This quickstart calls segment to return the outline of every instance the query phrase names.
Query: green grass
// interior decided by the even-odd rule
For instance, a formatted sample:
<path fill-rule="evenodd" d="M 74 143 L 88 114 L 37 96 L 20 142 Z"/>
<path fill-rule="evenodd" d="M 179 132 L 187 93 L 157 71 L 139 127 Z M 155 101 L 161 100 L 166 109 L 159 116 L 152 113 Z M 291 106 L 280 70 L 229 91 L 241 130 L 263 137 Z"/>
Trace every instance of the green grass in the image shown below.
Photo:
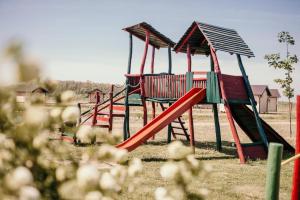
<path fill-rule="evenodd" d="M 210 192 L 206 199 L 234 200 L 235 199 L 264 199 L 265 190 L 266 168 L 266 160 L 249 161 L 247 164 L 241 165 L 237 157 L 235 148 L 231 145 L 233 140 L 229 126 L 225 114 L 220 114 L 221 131 L 223 148 L 222 152 L 215 151 L 215 136 L 212 112 L 209 110 L 199 110 L 195 109 L 194 114 L 196 149 L 195 157 L 204 163 L 211 165 L 213 170 L 208 176 L 194 180 L 188 188 L 191 193 L 199 193 L 199 188 L 207 188 Z M 137 157 L 142 159 L 144 168 L 140 178 L 139 188 L 131 193 L 123 193 L 119 199 L 153 199 L 155 189 L 160 186 L 172 186 L 172 183 L 165 181 L 160 177 L 159 170 L 161 165 L 167 161 L 167 143 L 166 145 L 167 130 L 163 129 L 156 137 L 154 141 L 151 140 L 146 144 L 139 147 L 130 153 L 130 157 Z M 270 114 L 262 115 L 263 118 L 290 143 L 294 145 L 294 139 L 289 137 L 288 129 L 287 112 L 281 109 L 279 114 Z M 290 195 L 292 179 L 293 164 L 291 163 L 282 167 L 281 176 L 280 199 L 289 199 Z M 132 134 L 142 127 L 142 123 L 141 110 L 135 109 L 130 122 Z M 115 119 L 113 131 L 122 133 L 122 119 Z M 247 136 L 238 128 L 239 136 L 242 142 L 249 142 Z M 72 147 L 78 156 L 89 147 Z M 293 119 L 293 129 L 295 134 L 295 119 Z M 186 118 L 184 114 L 184 118 L 187 123 Z M 289 156 L 285 154 L 285 158 Z"/>

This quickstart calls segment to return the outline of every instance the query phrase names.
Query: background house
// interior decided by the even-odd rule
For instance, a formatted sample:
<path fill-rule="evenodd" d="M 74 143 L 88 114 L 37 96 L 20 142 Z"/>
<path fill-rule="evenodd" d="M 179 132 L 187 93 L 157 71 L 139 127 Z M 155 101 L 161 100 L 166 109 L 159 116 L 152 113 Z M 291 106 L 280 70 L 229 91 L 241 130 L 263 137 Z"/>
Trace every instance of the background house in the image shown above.
<path fill-rule="evenodd" d="M 267 85 L 251 85 L 252 90 L 254 95 L 255 100 L 257 103 L 257 109 L 259 113 L 266 113 L 268 112 L 268 108 L 269 96 L 271 96 L 271 93 Z"/>
<path fill-rule="evenodd" d="M 104 98 L 105 94 L 105 93 L 101 91 L 102 90 L 95 88 L 97 89 L 94 89 L 88 92 L 89 99 L 89 103 L 96 103 L 96 96 L 97 92 L 99 92 L 100 98 L 100 102 L 102 102 Z"/>
<path fill-rule="evenodd" d="M 37 85 L 33 84 L 20 84 L 18 85 L 17 85 L 15 90 L 16 92 L 16 101 L 19 103 L 24 103 L 30 96 L 35 95 L 42 95 L 43 100 L 46 101 L 48 93 L 49 93 L 47 89 Z"/>
<path fill-rule="evenodd" d="M 277 112 L 278 104 L 278 98 L 282 97 L 281 96 L 278 90 L 279 89 L 270 89 L 270 92 L 271 94 L 268 99 L 268 112 Z"/>

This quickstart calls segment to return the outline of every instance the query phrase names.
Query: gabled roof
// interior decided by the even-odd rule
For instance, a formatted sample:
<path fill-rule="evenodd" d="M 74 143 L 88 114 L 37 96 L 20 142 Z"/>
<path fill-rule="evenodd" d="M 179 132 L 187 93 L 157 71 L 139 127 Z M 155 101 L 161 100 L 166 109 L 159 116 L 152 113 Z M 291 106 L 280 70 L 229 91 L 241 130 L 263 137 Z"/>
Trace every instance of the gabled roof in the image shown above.
<path fill-rule="evenodd" d="M 38 90 L 42 91 L 46 93 L 50 92 L 46 89 L 47 88 L 42 87 L 37 84 L 33 83 L 21 83 L 15 86 L 15 91 L 17 92 L 21 92 L 32 93 L 37 91 Z"/>
<path fill-rule="evenodd" d="M 251 85 L 251 86 L 254 96 L 261 96 L 264 92 L 265 90 L 267 93 L 269 97 L 271 94 L 269 89 L 267 85 Z"/>
<path fill-rule="evenodd" d="M 103 91 L 97 88 L 96 88 L 94 89 L 93 89 L 87 92 L 89 94 L 93 93 L 94 92 L 101 92 L 99 93 L 103 94 Z"/>
<path fill-rule="evenodd" d="M 235 30 L 216 26 L 194 21 L 192 24 L 181 38 L 174 48 L 175 52 L 186 52 L 188 42 L 190 45 L 192 54 L 203 54 L 210 55 L 210 45 L 213 49 L 227 52 L 231 54 L 236 54 L 243 55 L 249 57 L 254 57 L 253 53 L 248 46 Z"/>
<path fill-rule="evenodd" d="M 280 93 L 279 93 L 278 89 L 270 89 L 271 97 L 273 97 L 277 98 L 281 97 Z"/>
<path fill-rule="evenodd" d="M 121 29 L 128 32 L 135 36 L 144 41 L 146 40 L 146 31 L 148 31 L 150 32 L 150 36 L 149 43 L 153 46 L 157 48 L 161 48 L 168 47 L 168 46 L 172 47 L 176 44 L 173 41 L 155 29 L 149 24 L 145 22 L 140 23 L 123 29 Z"/>

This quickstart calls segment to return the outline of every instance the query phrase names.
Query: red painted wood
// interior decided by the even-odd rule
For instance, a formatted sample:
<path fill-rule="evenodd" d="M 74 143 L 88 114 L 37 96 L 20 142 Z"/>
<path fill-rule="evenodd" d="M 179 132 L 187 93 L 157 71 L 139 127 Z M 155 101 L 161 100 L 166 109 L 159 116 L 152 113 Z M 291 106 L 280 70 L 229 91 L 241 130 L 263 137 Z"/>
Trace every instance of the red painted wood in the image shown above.
<path fill-rule="evenodd" d="M 222 74 L 222 79 L 224 83 L 224 88 L 226 92 L 226 95 L 228 99 L 243 100 L 247 100 L 249 99 L 245 86 L 244 81 L 242 76 L 234 76 L 230 75 Z"/>
<path fill-rule="evenodd" d="M 113 97 L 114 85 L 111 85 L 111 89 L 109 95 L 110 100 L 109 109 L 109 129 L 107 130 L 111 131 L 112 130 L 113 122 Z"/>
<path fill-rule="evenodd" d="M 128 149 L 126 150 L 131 151 L 133 150 L 142 144 L 158 132 L 169 124 L 194 105 L 204 99 L 206 94 L 206 89 L 192 88 L 187 94 L 179 99 L 174 103 L 167 109 L 155 118 L 145 126 L 139 131 L 131 137 L 117 146 L 119 148 L 124 149 Z"/>
<path fill-rule="evenodd" d="M 144 52 L 141 65 L 140 70 L 140 75 L 144 74 L 144 69 L 147 55 L 149 43 L 150 36 L 150 32 L 146 30 L 146 39 L 145 43 Z"/>
<path fill-rule="evenodd" d="M 155 48 L 153 45 L 152 49 L 152 53 L 151 62 L 151 72 L 153 75 L 154 71 L 154 66 L 155 52 Z"/>
<path fill-rule="evenodd" d="M 97 122 L 98 109 L 98 105 L 100 102 L 100 94 L 98 90 L 96 93 L 96 104 L 94 109 L 93 122 L 92 120 L 93 127 Z"/>
<path fill-rule="evenodd" d="M 256 145 L 258 146 L 244 146 L 243 149 L 245 158 L 254 159 L 265 159 L 267 158 L 267 154 L 264 148 L 264 146 L 260 145 Z"/>
<path fill-rule="evenodd" d="M 124 107 L 126 106 L 114 105 L 113 106 L 113 110 L 116 111 L 125 111 L 126 108 Z"/>
<path fill-rule="evenodd" d="M 241 144 L 233 119 L 232 114 L 230 108 L 228 104 L 228 99 L 226 95 L 225 87 L 224 83 L 222 79 L 221 72 L 218 61 L 217 56 L 213 48 L 211 47 L 210 49 L 214 64 L 216 73 L 217 73 L 220 86 L 221 90 L 221 93 L 224 100 L 224 105 L 228 121 L 229 121 L 230 126 L 233 137 L 236 144 L 238 154 L 240 161 L 240 163 L 244 164 L 245 163 L 245 159 L 243 150 Z"/>
<path fill-rule="evenodd" d="M 192 66 L 191 59 L 191 53 L 190 44 L 187 44 L 187 54 L 188 68 L 188 72 L 191 72 L 191 64 Z"/>
<path fill-rule="evenodd" d="M 195 24 L 191 31 L 186 37 L 180 46 L 176 49 L 176 52 L 177 54 L 188 41 L 191 36 L 197 28 L 197 24 Z"/>
<path fill-rule="evenodd" d="M 299 158 L 294 161 L 294 166 L 293 181 L 291 199 L 294 200 L 299 200 L 300 198 L 300 160 Z M 296 117 L 296 143 L 295 154 L 299 154 L 300 152 L 300 96 L 297 96 Z"/>
<path fill-rule="evenodd" d="M 193 153 L 195 153 L 195 147 L 194 134 L 194 130 L 193 117 L 192 106 L 189 110 L 189 124 L 190 140 L 190 144 L 193 150 Z"/>

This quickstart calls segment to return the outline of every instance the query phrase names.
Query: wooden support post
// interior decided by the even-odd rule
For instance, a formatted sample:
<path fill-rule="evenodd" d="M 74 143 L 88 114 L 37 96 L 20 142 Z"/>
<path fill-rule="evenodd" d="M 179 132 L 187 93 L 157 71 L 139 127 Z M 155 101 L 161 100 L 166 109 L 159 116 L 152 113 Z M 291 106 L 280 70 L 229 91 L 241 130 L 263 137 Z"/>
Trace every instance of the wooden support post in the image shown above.
<path fill-rule="evenodd" d="M 156 47 L 152 46 L 152 50 L 151 65 L 151 74 L 154 74 L 154 68 L 155 52 L 155 48 Z M 151 102 L 152 108 L 152 119 L 154 119 L 156 115 L 156 111 L 155 108 L 156 110 L 155 106 L 155 102 Z M 153 84 L 153 81 L 151 81 L 151 91 L 153 87 L 154 82 Z M 154 134 L 152 138 L 153 140 L 155 139 L 155 135 Z"/>
<path fill-rule="evenodd" d="M 125 114 L 123 126 L 123 139 L 125 140 L 130 137 L 130 133 L 129 120 L 130 113 L 129 104 L 128 100 L 129 92 L 130 87 L 128 86 L 129 82 L 128 78 L 126 78 L 126 84 L 125 99 L 124 103 L 125 105 Z M 131 72 L 132 53 L 133 48 L 132 35 L 133 34 L 129 33 L 129 54 L 128 61 L 127 74 L 130 74 Z"/>
<path fill-rule="evenodd" d="M 259 134 L 266 148 L 268 147 L 268 141 L 263 128 L 261 120 L 257 111 L 256 104 L 253 93 L 251 88 L 250 83 L 246 74 L 244 67 L 242 63 L 241 57 L 238 53 L 237 56 L 237 58 L 240 70 L 242 74 L 245 84 L 247 92 L 252 108 L 253 112 L 255 116 L 255 119 L 257 126 Z"/>
<path fill-rule="evenodd" d="M 268 200 L 278 200 L 279 198 L 280 175 L 281 160 L 282 158 L 283 146 L 282 144 L 274 143 L 270 143 L 267 164 L 267 168 L 266 187 L 266 194 L 265 199 Z"/>
<path fill-rule="evenodd" d="M 191 53 L 190 44 L 187 44 L 187 54 L 188 68 L 188 72 L 191 72 L 191 67 L 192 63 L 191 58 Z"/>
<path fill-rule="evenodd" d="M 189 124 L 190 140 L 190 144 L 194 153 L 195 153 L 195 146 L 194 135 L 194 131 L 193 114 L 193 108 L 191 107 L 188 112 L 189 118 Z M 186 73 L 186 87 L 187 85 L 186 91 L 190 91 L 192 89 L 193 85 L 193 73 L 190 71 Z M 190 66 L 189 69 L 191 69 Z"/>
<path fill-rule="evenodd" d="M 113 98 L 114 86 L 112 83 L 111 88 L 109 95 L 110 100 L 109 111 L 109 131 L 112 131 L 113 123 Z"/>
<path fill-rule="evenodd" d="M 93 117 L 92 126 L 95 126 L 97 122 L 98 110 L 98 105 L 100 101 L 100 95 L 98 90 L 96 93 L 96 103 L 94 109 L 94 113 Z"/>
<path fill-rule="evenodd" d="M 169 45 L 168 50 L 168 74 L 171 74 L 172 72 L 172 61 L 171 52 L 171 48 Z M 171 122 L 168 126 L 167 140 L 169 144 L 171 142 L 172 134 L 172 126 Z M 170 102 L 168 106 L 170 107 L 172 105 Z"/>
<path fill-rule="evenodd" d="M 240 160 L 240 163 L 243 164 L 245 163 L 245 159 L 244 154 L 239 137 L 236 129 L 231 111 L 230 107 L 227 100 L 228 100 L 226 95 L 225 88 L 222 78 L 222 76 L 218 61 L 215 51 L 211 46 L 210 49 L 211 54 L 214 63 L 215 71 L 217 74 L 220 86 L 221 92 L 222 97 L 224 101 L 224 105 L 228 121 L 229 121 L 230 126 L 232 134 L 233 137 L 237 148 L 237 152 Z"/>
<path fill-rule="evenodd" d="M 81 122 L 81 105 L 79 102 L 77 105 L 79 112 L 79 117 L 78 117 L 76 126 L 80 126 Z"/>
<path fill-rule="evenodd" d="M 299 200 L 300 198 L 300 158 L 299 158 L 294 161 L 293 184 L 292 187 L 292 191 L 291 198 L 293 200 Z M 300 154 L 300 96 L 297 96 L 296 116 L 296 143 L 295 154 Z"/>
<path fill-rule="evenodd" d="M 216 149 L 217 151 L 221 151 L 222 149 L 221 133 L 220 128 L 218 112 L 217 104 L 215 103 L 213 103 L 212 106 L 213 106 L 212 108 L 214 116 L 215 133 L 216 135 Z M 210 56 L 211 71 L 214 71 L 214 64 L 212 56 Z"/>
<path fill-rule="evenodd" d="M 145 29 L 146 33 L 146 39 L 145 44 L 144 53 L 140 69 L 140 78 L 141 96 L 143 107 L 143 125 L 145 126 L 147 123 L 147 108 L 145 94 L 144 77 L 143 78 L 145 64 L 148 50 L 149 43 L 150 37 L 150 32 L 146 30 Z"/>

